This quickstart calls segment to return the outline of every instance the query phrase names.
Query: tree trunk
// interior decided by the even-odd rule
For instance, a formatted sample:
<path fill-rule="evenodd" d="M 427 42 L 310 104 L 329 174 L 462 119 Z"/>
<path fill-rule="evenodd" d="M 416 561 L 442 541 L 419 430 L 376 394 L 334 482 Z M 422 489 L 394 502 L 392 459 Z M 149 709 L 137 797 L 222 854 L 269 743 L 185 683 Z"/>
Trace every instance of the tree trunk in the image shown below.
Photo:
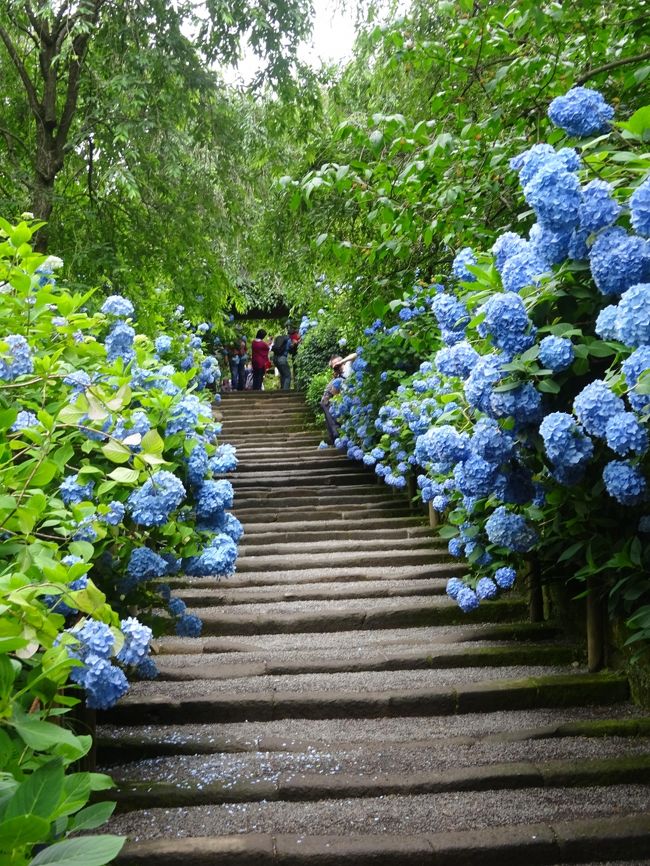
<path fill-rule="evenodd" d="M 54 203 L 54 189 L 56 176 L 63 166 L 63 156 L 52 134 L 45 129 L 39 129 L 37 137 L 37 147 L 35 171 L 32 189 L 32 211 L 36 219 L 49 222 Z M 43 253 L 47 251 L 48 233 L 48 226 L 43 226 L 36 235 L 34 246 L 37 251 Z"/>

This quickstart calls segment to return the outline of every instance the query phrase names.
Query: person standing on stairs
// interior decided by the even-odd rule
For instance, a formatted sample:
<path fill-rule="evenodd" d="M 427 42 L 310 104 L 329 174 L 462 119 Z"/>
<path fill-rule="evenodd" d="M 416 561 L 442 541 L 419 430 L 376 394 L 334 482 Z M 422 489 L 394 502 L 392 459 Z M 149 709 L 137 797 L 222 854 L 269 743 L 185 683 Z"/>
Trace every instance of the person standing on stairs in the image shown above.
<path fill-rule="evenodd" d="M 337 356 L 333 356 L 328 363 L 332 371 L 332 378 L 325 389 L 320 402 L 320 406 L 323 411 L 328 434 L 329 445 L 334 446 L 336 438 L 339 436 L 339 429 L 330 409 L 330 403 L 332 398 L 339 393 L 345 374 L 345 365 L 356 359 L 357 355 L 354 353 L 344 358 Z"/>
<path fill-rule="evenodd" d="M 267 332 L 263 329 L 259 329 L 251 345 L 253 377 L 253 390 L 261 390 L 264 376 L 268 367 L 269 355 L 270 348 L 265 339 Z"/>
<path fill-rule="evenodd" d="M 289 355 L 295 353 L 295 347 L 290 335 L 290 331 L 275 337 L 271 350 L 272 352 L 275 365 L 280 375 L 280 386 L 282 390 L 289 390 L 291 386 L 291 368 L 289 362 Z"/>

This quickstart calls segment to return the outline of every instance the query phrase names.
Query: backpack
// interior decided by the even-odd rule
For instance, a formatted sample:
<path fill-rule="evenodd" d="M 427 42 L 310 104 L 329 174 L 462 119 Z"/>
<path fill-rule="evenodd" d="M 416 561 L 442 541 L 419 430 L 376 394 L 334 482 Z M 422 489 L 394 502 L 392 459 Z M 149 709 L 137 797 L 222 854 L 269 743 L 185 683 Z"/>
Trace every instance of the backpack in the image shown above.
<path fill-rule="evenodd" d="M 287 354 L 286 349 L 286 345 L 289 338 L 287 335 L 280 335 L 275 337 L 272 346 L 271 351 L 275 357 L 277 360 L 277 358 Z"/>

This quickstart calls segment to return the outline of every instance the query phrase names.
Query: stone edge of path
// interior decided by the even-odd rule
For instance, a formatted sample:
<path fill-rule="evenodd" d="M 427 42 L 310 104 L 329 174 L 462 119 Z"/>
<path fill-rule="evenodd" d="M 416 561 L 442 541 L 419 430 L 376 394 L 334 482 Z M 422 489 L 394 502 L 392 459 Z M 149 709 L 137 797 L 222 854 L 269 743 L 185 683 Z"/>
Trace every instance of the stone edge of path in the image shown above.
<path fill-rule="evenodd" d="M 316 863 L 320 866 L 397 866 L 423 866 L 428 863 L 437 866 L 465 866 L 470 863 L 485 866 L 520 866 L 524 862 L 529 866 L 560 863 L 582 863 L 612 859 L 633 859 L 647 856 L 650 836 L 650 814 L 623 817 L 509 826 L 472 831 L 406 836 L 306 836 L 253 834 L 207 838 L 186 838 L 129 843 L 115 862 L 121 866 L 148 866 L 153 857 L 164 861 L 166 866 L 212 866 L 217 862 L 222 866 L 253 866 L 257 864 L 278 864 L 282 866 L 299 866 Z"/>

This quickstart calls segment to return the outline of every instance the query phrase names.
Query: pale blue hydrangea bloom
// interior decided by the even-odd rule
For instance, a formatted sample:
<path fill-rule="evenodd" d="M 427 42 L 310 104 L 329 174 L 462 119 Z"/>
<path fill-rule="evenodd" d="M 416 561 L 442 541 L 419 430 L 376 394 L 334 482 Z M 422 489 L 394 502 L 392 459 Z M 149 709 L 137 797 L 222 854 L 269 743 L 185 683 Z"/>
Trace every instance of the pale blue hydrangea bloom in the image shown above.
<path fill-rule="evenodd" d="M 603 133 L 609 130 L 614 114 L 614 108 L 607 103 L 600 92 L 584 87 L 574 87 L 565 94 L 554 99 L 548 109 L 548 115 L 551 121 L 570 135 L 575 137 L 582 138 Z"/>

